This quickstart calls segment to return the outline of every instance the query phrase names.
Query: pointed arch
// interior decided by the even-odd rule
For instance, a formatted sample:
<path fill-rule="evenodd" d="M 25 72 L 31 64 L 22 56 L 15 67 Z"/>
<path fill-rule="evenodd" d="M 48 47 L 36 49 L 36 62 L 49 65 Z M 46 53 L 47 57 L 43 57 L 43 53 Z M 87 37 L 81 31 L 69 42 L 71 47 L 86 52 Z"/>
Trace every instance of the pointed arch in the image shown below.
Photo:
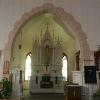
<path fill-rule="evenodd" d="M 33 8 L 31 11 L 27 12 L 22 16 L 20 20 L 19 20 L 15 23 L 14 28 L 9 34 L 9 38 L 8 36 L 9 39 L 5 46 L 4 53 L 4 60 L 10 60 L 11 56 L 11 49 L 13 41 L 16 35 L 21 28 L 30 18 L 43 13 L 46 12 L 48 12 L 56 16 L 58 23 L 63 26 L 64 29 L 69 30 L 70 34 L 71 34 L 78 40 L 80 47 L 80 66 L 82 67 L 88 63 L 84 61 L 89 60 L 90 60 L 90 50 L 89 46 L 87 42 L 87 38 L 85 33 L 83 31 L 80 24 L 79 25 L 79 21 L 78 23 L 71 14 L 65 12 L 64 9 L 60 8 L 61 7 L 56 7 L 56 6 L 50 3 L 46 3 L 46 4 L 41 5 L 43 6 Z"/>

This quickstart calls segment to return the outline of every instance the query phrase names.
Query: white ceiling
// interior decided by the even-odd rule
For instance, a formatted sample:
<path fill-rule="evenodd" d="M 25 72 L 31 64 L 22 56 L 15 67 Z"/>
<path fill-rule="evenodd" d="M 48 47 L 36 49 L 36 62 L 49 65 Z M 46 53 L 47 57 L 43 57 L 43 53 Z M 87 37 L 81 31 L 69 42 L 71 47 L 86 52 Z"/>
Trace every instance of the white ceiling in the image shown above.
<path fill-rule="evenodd" d="M 47 13 L 34 17 L 32 17 L 29 21 L 25 23 L 19 32 L 20 33 L 22 33 L 22 42 L 24 46 L 24 43 L 26 47 L 30 48 L 29 46 L 32 44 L 33 40 L 33 38 L 40 38 L 44 35 L 42 34 L 45 34 L 47 27 L 47 23 L 48 25 L 48 29 L 50 33 L 51 37 L 52 37 L 54 36 L 56 40 L 58 37 L 59 37 L 62 42 L 62 45 L 65 47 L 71 47 L 69 46 L 73 45 L 73 42 L 75 45 L 75 41 L 74 39 L 69 33 L 65 31 L 63 27 L 58 24 L 55 20 L 55 16 L 49 13 Z M 21 38 L 21 34 L 19 34 L 20 39 Z"/>
<path fill-rule="evenodd" d="M 28 52 L 32 50 L 33 39 L 39 38 L 40 41 L 42 39 L 40 38 L 44 35 L 42 34 L 45 34 L 47 27 L 47 22 L 48 24 L 48 29 L 52 38 L 52 40 L 54 35 L 54 39 L 57 40 L 59 36 L 60 41 L 61 40 L 63 52 L 66 52 L 64 53 L 71 55 L 69 54 L 73 54 L 73 51 L 76 52 L 75 49 L 76 51 L 76 43 L 75 39 L 71 36 L 69 32 L 66 32 L 62 26 L 55 20 L 56 18 L 55 16 L 49 13 L 45 13 L 37 16 L 34 16 L 27 21 L 22 27 L 19 31 L 19 33 L 14 40 L 13 46 L 15 47 L 13 48 L 17 48 L 20 43 L 22 44 L 22 50 L 23 54 Z"/>

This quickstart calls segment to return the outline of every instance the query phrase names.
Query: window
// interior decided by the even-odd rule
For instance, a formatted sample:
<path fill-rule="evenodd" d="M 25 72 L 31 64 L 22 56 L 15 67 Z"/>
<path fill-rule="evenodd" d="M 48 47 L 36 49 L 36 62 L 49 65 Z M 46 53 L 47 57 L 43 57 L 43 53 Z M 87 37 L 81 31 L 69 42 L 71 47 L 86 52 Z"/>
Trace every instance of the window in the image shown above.
<path fill-rule="evenodd" d="M 63 66 L 62 69 L 62 76 L 64 77 L 64 81 L 67 81 L 67 76 L 68 78 L 67 73 L 67 65 L 68 61 L 67 63 L 67 57 L 65 56 L 63 56 L 62 61 Z"/>
<path fill-rule="evenodd" d="M 25 80 L 30 80 L 31 72 L 31 53 L 29 53 L 26 57 L 25 72 Z"/>

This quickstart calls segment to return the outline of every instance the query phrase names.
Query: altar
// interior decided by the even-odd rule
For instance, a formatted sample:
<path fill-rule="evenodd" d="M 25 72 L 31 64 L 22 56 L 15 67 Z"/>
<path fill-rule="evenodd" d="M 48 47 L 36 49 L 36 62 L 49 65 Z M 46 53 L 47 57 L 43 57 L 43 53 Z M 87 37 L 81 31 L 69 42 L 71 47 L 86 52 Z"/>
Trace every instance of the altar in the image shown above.
<path fill-rule="evenodd" d="M 39 76 L 41 75 L 34 77 L 33 76 L 30 82 L 30 87 L 31 85 L 30 89 L 30 93 L 64 93 L 63 85 L 62 78 L 63 77 L 51 76 Z"/>
<path fill-rule="evenodd" d="M 37 41 L 40 40 L 39 37 L 33 40 L 32 55 L 32 74 L 30 78 L 30 85 L 29 87 L 30 93 L 64 93 L 64 89 L 62 73 L 62 52 L 61 41 L 59 37 L 58 38 L 57 40 L 53 35 L 53 37 L 51 36 L 49 30 L 47 25 L 47 27 L 46 31 L 42 36 L 42 37 L 41 41 Z"/>

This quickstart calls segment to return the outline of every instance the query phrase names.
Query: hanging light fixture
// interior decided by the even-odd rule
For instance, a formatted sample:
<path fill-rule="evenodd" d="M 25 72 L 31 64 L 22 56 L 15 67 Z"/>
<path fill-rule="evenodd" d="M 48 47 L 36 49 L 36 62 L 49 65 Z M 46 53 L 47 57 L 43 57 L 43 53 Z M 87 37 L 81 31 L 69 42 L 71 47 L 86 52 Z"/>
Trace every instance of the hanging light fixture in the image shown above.
<path fill-rule="evenodd" d="M 20 39 L 19 50 L 21 50 L 22 46 L 22 30 L 20 34 Z"/>

